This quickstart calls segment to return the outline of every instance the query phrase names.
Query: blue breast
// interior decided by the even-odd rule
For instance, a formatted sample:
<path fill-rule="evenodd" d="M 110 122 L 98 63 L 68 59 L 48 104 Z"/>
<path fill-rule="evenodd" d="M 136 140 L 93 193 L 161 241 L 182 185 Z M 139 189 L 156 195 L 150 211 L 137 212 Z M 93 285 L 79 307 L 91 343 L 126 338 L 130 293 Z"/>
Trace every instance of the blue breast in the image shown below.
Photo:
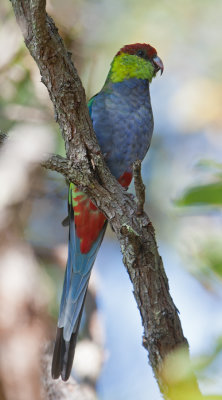
<path fill-rule="evenodd" d="M 133 78 L 122 82 L 108 84 L 103 89 L 93 100 L 91 111 L 91 116 L 95 132 L 106 161 L 113 175 L 118 178 L 125 172 L 131 170 L 133 162 L 139 159 L 142 161 L 149 148 L 153 131 L 153 118 L 150 100 L 149 87 L 148 81 Z"/>

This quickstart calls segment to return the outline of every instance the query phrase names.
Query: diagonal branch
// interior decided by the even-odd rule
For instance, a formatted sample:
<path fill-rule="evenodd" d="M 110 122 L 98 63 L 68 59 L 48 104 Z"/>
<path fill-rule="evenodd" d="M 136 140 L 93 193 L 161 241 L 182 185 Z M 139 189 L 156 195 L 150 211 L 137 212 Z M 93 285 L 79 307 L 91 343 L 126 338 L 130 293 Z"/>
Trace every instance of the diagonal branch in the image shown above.
<path fill-rule="evenodd" d="M 126 193 L 111 174 L 105 164 L 94 133 L 86 104 L 85 93 L 70 56 L 65 48 L 52 19 L 45 13 L 45 0 L 11 0 L 17 21 L 23 33 L 26 45 L 39 68 L 42 81 L 47 88 L 54 107 L 56 120 L 59 124 L 65 143 L 67 159 L 57 156 L 52 156 L 43 166 L 60 172 L 87 194 L 108 218 L 120 242 L 123 255 L 123 260 L 133 285 L 134 294 L 141 316 L 144 329 L 143 345 L 149 351 L 149 360 L 161 390 L 167 398 L 179 400 L 178 393 L 176 397 L 170 391 L 170 384 L 164 377 L 162 371 L 165 359 L 172 351 L 183 346 L 188 353 L 187 342 L 183 334 L 177 310 L 170 295 L 168 282 L 158 250 L 153 227 L 145 213 L 137 216 L 137 205 L 130 195 Z M 200 394 L 195 378 L 192 374 L 192 383 L 198 399 Z"/>

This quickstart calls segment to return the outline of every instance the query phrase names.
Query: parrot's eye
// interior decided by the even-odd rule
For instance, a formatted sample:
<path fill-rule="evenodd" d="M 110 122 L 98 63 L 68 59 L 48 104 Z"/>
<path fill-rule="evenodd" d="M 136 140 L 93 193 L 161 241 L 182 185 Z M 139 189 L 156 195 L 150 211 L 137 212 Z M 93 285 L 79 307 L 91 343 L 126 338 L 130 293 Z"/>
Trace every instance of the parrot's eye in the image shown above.
<path fill-rule="evenodd" d="M 142 58 L 146 58 L 146 54 L 144 50 L 143 49 L 139 49 L 136 54 L 138 56 Z"/>

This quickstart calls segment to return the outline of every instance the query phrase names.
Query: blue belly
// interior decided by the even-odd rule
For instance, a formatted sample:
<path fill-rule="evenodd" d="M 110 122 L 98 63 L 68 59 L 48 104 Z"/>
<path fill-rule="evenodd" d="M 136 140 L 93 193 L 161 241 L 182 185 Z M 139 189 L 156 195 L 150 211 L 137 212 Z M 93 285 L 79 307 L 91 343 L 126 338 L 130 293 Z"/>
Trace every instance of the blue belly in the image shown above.
<path fill-rule="evenodd" d="M 116 83 L 110 83 L 95 97 L 92 105 L 91 114 L 93 125 L 97 138 L 106 161 L 113 175 L 118 178 L 125 172 L 131 170 L 133 162 L 137 160 L 143 160 L 149 148 L 153 131 L 153 118 L 149 92 L 149 83 L 145 80 L 139 80 L 135 78 Z"/>

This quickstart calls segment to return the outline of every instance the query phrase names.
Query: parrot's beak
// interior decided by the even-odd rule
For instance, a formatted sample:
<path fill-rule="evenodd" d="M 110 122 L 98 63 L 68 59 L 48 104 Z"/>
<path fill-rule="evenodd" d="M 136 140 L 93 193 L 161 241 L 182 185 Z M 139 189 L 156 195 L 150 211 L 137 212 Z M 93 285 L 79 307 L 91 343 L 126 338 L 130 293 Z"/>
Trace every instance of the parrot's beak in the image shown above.
<path fill-rule="evenodd" d="M 157 55 L 155 56 L 154 56 L 152 61 L 153 61 L 154 66 L 156 73 L 160 70 L 161 72 L 161 76 L 164 70 L 164 66 L 162 61 Z"/>

